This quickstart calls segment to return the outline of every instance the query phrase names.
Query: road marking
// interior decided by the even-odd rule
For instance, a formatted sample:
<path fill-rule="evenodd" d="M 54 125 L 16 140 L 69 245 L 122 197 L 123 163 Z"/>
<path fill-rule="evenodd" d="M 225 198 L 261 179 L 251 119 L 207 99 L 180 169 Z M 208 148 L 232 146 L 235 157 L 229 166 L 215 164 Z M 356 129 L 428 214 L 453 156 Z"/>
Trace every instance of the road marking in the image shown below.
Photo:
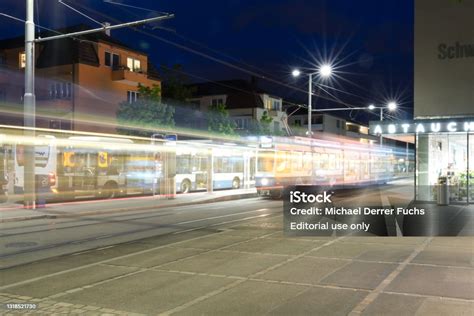
<path fill-rule="evenodd" d="M 174 224 L 176 225 L 180 225 L 192 223 L 202 221 L 213 219 L 221 218 L 225 217 L 236 216 L 236 215 L 252 213 L 256 212 L 260 212 L 264 210 L 270 210 L 268 209 L 258 209 L 260 210 L 255 210 L 244 212 L 235 213 L 217 216 L 210 217 L 206 218 L 188 221 L 181 222 Z"/>
<path fill-rule="evenodd" d="M 265 217 L 271 215 L 269 214 L 264 214 L 262 215 L 254 216 L 241 219 L 233 220 L 210 225 L 205 226 L 201 226 L 194 228 L 189 229 L 172 233 L 173 234 L 179 234 L 187 232 L 201 229 L 209 227 L 221 225 L 243 220 L 256 218 L 260 218 Z"/>

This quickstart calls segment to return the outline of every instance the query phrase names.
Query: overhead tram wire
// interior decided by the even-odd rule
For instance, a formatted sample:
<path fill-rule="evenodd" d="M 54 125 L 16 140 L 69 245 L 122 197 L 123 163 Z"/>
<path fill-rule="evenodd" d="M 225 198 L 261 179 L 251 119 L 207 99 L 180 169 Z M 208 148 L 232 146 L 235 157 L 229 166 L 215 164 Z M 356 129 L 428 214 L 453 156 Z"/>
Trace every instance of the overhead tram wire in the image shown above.
<path fill-rule="evenodd" d="M 226 61 L 217 58 L 191 48 L 156 35 L 142 30 L 135 27 L 132 29 L 140 33 L 145 35 L 159 40 L 168 44 L 179 48 L 216 62 L 222 64 L 231 68 L 236 69 L 264 80 L 266 80 L 275 84 L 281 85 L 294 90 L 306 93 L 308 92 L 304 89 L 296 87 L 266 76 L 256 73 L 252 71 L 230 63 Z M 116 23 L 120 23 L 120 21 L 108 15 L 80 4 L 76 4 L 84 9 L 112 20 L 116 22 Z M 348 107 L 348 110 L 357 106 L 347 103 L 337 99 L 333 99 L 323 95 L 318 96 L 323 99 L 337 103 Z"/>
<path fill-rule="evenodd" d="M 228 88 L 237 91 L 245 93 L 250 95 L 254 94 L 252 92 L 230 85 L 228 85 L 217 80 L 214 80 L 190 73 L 185 71 L 179 70 L 165 66 L 161 67 L 168 69 L 166 70 L 177 72 L 192 77 L 212 83 L 216 85 Z M 286 103 L 292 106 L 296 106 L 304 108 L 307 108 L 299 104 L 287 101 L 286 102 Z"/>
<path fill-rule="evenodd" d="M 255 72 L 241 67 L 215 57 L 197 50 L 172 41 L 151 33 L 137 28 L 138 27 L 130 27 L 137 32 L 153 38 L 170 45 L 195 54 L 204 58 L 214 61 L 218 63 L 240 71 L 246 73 L 275 84 L 297 91 L 304 93 L 307 93 L 307 90 L 296 87 L 291 85 Z M 100 15 L 117 23 L 120 23 L 120 21 L 106 14 L 102 13 L 83 5 L 78 3 L 79 4 L 75 4 L 86 10 L 88 10 L 96 14 Z M 321 96 L 319 97 L 336 103 L 341 104 L 349 108 L 357 106 L 344 102 L 338 100 L 334 100 L 325 96 Z"/>
<path fill-rule="evenodd" d="M 234 65 L 229 62 L 220 59 L 205 53 L 198 51 L 194 49 L 161 37 L 142 30 L 136 27 L 132 27 L 133 30 L 166 43 L 168 44 L 200 56 L 211 60 L 229 67 L 246 73 L 268 81 L 278 85 L 284 86 L 290 89 L 306 93 L 308 91 L 288 84 L 269 77 L 241 67 L 237 65 Z M 120 21 L 108 15 L 78 3 L 76 5 L 84 9 L 107 18 L 116 22 L 116 23 L 120 23 Z M 319 99 L 320 98 L 340 104 L 348 107 L 348 110 L 356 106 L 342 101 L 338 99 L 333 99 L 323 95 L 319 95 Z M 77 10 L 65 4 L 62 0 L 58 0 L 59 2 L 86 17 L 101 25 L 103 24 L 96 20 Z M 132 6 L 114 3 L 110 1 L 104 1 L 111 4 L 133 7 L 138 9 L 142 9 L 153 12 L 159 12 L 157 11 L 143 8 Z"/>
<path fill-rule="evenodd" d="M 69 5 L 62 0 L 58 0 L 58 4 L 59 3 L 63 5 L 71 10 L 96 23 L 102 26 L 104 26 L 104 24 L 96 20 L 84 13 L 80 11 Z"/>
<path fill-rule="evenodd" d="M 245 62 L 216 49 L 210 47 L 205 44 L 195 40 L 189 38 L 173 29 L 159 28 L 170 32 L 176 36 L 184 40 L 196 45 L 227 58 L 228 58 L 236 62 L 259 71 L 265 75 L 270 76 L 266 71 L 258 67 Z M 154 10 L 142 7 L 115 2 L 111 0 L 103 0 L 104 2 L 112 5 L 116 5 L 126 7 L 137 9 L 149 12 L 164 13 L 164 12 Z M 141 16 L 135 13 L 130 10 L 122 9 L 126 12 L 135 16 L 136 18 Z M 145 28 L 148 26 L 144 25 L 143 27 Z"/>

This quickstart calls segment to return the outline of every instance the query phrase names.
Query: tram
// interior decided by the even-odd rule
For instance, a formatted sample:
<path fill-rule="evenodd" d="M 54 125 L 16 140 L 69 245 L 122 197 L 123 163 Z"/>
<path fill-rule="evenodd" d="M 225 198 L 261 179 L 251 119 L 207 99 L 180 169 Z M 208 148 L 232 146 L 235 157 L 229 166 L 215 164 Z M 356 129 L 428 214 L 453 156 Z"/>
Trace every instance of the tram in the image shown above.
<path fill-rule="evenodd" d="M 360 186 L 364 185 L 386 183 L 391 176 L 393 155 L 391 149 L 375 145 L 359 143 L 355 141 L 345 139 L 335 140 L 327 140 L 314 138 L 292 137 L 288 138 L 276 137 L 262 137 L 257 155 L 256 178 L 256 187 L 259 195 L 268 195 L 274 197 L 280 197 L 284 186 L 308 184 L 347 187 Z"/>

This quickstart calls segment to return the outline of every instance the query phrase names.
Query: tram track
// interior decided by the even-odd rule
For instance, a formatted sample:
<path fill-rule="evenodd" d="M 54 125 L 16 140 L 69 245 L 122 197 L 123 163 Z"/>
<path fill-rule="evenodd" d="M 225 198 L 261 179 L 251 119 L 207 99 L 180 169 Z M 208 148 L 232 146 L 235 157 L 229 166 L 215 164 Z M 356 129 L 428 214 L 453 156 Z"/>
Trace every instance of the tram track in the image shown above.
<path fill-rule="evenodd" d="M 254 210 L 201 218 L 165 224 L 154 224 L 150 227 L 129 230 L 116 232 L 115 233 L 107 232 L 102 234 L 84 238 L 57 242 L 43 245 L 32 248 L 1 254 L 0 259 L 4 260 L 15 256 L 28 255 L 51 249 L 56 249 L 63 248 L 68 246 L 81 245 L 96 241 L 112 240 L 115 238 L 119 238 L 133 235 L 134 234 L 141 234 L 157 230 L 170 229 L 173 231 L 168 231 L 155 235 L 143 237 L 128 241 L 129 242 L 151 237 L 190 231 L 200 229 L 204 229 L 226 223 L 222 222 L 215 223 L 213 220 L 232 217 L 250 215 L 256 213 L 262 213 L 255 216 L 249 217 L 248 219 L 257 217 L 266 216 L 279 213 L 278 207 L 272 209 L 258 209 Z M 202 222 L 205 221 L 212 221 L 205 225 L 198 226 L 188 225 L 195 223 Z M 14 266 L 10 265 L 5 267 L 1 267 L 0 270 L 10 268 Z M 240 221 L 245 219 L 239 218 L 232 221 Z M 82 249 L 81 251 L 90 250 L 88 249 Z M 70 253 L 78 252 L 76 250 Z M 60 254 L 65 256 L 66 253 Z M 104 245 L 99 246 L 103 247 Z"/>

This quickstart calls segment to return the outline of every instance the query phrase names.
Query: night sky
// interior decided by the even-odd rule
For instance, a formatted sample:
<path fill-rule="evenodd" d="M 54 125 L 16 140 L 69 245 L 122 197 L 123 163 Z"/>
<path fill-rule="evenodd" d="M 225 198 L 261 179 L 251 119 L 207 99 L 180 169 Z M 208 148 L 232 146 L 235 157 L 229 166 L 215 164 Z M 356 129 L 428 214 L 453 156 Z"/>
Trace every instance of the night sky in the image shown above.
<path fill-rule="evenodd" d="M 382 105 L 393 98 L 405 109 L 396 113 L 397 117 L 411 117 L 413 101 L 413 0 L 312 0 L 237 0 L 219 1 L 203 0 L 199 1 L 183 0 L 121 0 L 116 2 L 158 11 L 175 13 L 174 19 L 140 28 L 153 36 L 126 30 L 112 31 L 112 35 L 133 48 L 147 52 L 155 65 L 180 63 L 191 81 L 219 80 L 239 78 L 249 79 L 251 74 L 258 75 L 260 86 L 293 102 L 306 104 L 306 78 L 294 79 L 290 74 L 293 67 L 310 68 L 323 61 L 330 61 L 334 64 L 336 77 L 327 84 L 336 89 L 326 89 L 332 95 L 323 94 L 334 101 L 316 100 L 316 107 L 366 106 L 371 103 Z M 113 4 L 98 0 L 64 1 L 99 21 L 129 21 L 157 15 L 150 11 Z M 98 25 L 53 0 L 36 0 L 39 8 L 37 20 L 43 27 L 57 28 L 85 22 L 93 27 Z M 0 16 L 0 37 L 5 38 L 21 35 L 24 30 L 24 24 Z M 23 19 L 25 15 L 24 0 L 3 0 L 0 11 Z M 356 121 L 378 118 L 354 110 L 350 115 Z M 220 60 L 220 63 L 187 50 L 194 50 Z M 168 44 L 157 37 L 167 40 Z"/>

